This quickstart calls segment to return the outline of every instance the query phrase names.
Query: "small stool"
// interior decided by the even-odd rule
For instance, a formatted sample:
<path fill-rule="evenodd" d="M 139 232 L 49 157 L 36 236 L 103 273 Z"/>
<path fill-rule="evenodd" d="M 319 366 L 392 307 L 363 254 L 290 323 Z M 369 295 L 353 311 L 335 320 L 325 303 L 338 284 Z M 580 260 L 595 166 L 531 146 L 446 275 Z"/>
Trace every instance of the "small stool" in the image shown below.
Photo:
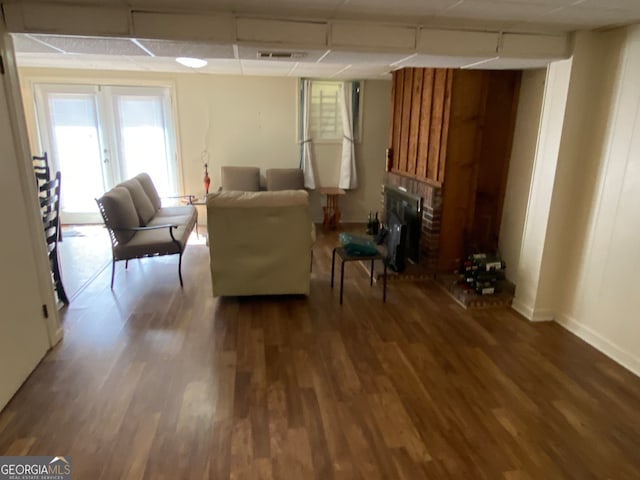
<path fill-rule="evenodd" d="M 336 229 L 340 221 L 341 214 L 338 201 L 338 197 L 345 194 L 345 190 L 339 188 L 329 187 L 321 187 L 319 190 L 320 194 L 325 195 L 327 199 L 325 208 L 323 206 L 324 213 L 323 228 L 326 230 Z"/>
<path fill-rule="evenodd" d="M 374 264 L 375 260 L 382 260 L 384 266 L 383 281 L 383 302 L 386 302 L 387 265 L 385 261 L 385 257 L 379 252 L 373 255 L 362 255 L 358 256 L 349 254 L 344 247 L 334 247 L 332 254 L 331 287 L 333 289 L 334 281 L 335 262 L 336 252 L 341 260 L 340 285 L 340 305 L 343 301 L 344 263 L 354 261 L 371 261 L 370 280 L 370 285 L 373 286 Z"/>

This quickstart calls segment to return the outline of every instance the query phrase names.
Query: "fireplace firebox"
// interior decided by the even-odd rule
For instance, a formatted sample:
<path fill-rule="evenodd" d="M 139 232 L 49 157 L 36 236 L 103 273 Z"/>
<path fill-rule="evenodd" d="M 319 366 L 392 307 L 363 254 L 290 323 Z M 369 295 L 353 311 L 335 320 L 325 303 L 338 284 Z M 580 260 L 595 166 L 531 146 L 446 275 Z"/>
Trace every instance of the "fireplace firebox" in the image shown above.
<path fill-rule="evenodd" d="M 420 242 L 422 211 L 422 197 L 410 193 L 401 187 L 399 188 L 389 185 L 384 185 L 384 200 L 385 222 L 390 228 L 395 224 L 406 225 L 406 231 L 405 240 L 403 248 L 405 258 L 413 263 L 418 263 L 420 255 Z"/>

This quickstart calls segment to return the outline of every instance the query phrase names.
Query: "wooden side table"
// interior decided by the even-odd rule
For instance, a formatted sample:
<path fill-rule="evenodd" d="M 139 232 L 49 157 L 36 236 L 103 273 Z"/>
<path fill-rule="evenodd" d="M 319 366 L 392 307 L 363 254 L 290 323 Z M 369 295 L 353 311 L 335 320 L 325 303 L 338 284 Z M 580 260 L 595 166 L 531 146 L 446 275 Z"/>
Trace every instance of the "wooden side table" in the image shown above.
<path fill-rule="evenodd" d="M 341 214 L 339 208 L 338 197 L 345 194 L 345 190 L 334 187 L 319 187 L 319 192 L 327 197 L 326 205 L 323 209 L 324 213 L 323 228 L 327 230 L 332 229 L 336 229 L 339 223 Z"/>
<path fill-rule="evenodd" d="M 370 280 L 370 285 L 373 286 L 374 266 L 375 260 L 382 260 L 384 266 L 383 281 L 383 302 L 386 302 L 387 270 L 387 264 L 384 255 L 379 252 L 373 255 L 361 256 L 350 255 L 343 247 L 334 247 L 332 254 L 331 287 L 333 289 L 334 282 L 335 260 L 336 254 L 340 257 L 341 261 L 340 282 L 340 305 L 343 301 L 344 263 L 352 261 L 371 261 Z"/>

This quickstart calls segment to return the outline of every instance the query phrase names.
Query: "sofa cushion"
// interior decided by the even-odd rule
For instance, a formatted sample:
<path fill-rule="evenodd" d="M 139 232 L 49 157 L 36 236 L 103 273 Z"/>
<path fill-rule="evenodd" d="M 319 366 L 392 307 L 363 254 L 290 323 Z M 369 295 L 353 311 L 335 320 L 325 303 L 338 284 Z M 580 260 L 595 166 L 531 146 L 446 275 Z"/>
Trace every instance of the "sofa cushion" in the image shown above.
<path fill-rule="evenodd" d="M 221 169 L 221 185 L 223 190 L 228 191 L 243 191 L 254 192 L 260 190 L 260 169 L 256 167 L 223 166 Z"/>
<path fill-rule="evenodd" d="M 104 210 L 109 228 L 113 229 L 116 238 L 120 244 L 125 244 L 134 237 L 135 232 L 131 231 L 121 230 L 122 229 L 132 228 L 140 226 L 138 214 L 136 210 L 131 196 L 128 190 L 124 187 L 118 186 L 103 195 L 99 200 Z"/>
<path fill-rule="evenodd" d="M 173 229 L 173 236 L 179 243 L 179 245 L 172 240 L 168 227 L 156 230 L 140 231 L 128 243 L 116 246 L 114 249 L 114 254 L 118 259 L 135 258 L 151 255 L 177 254 L 184 250 L 187 241 L 191 230 L 184 225 L 182 225 L 177 228 Z"/>
<path fill-rule="evenodd" d="M 161 206 L 161 201 L 160 197 L 150 176 L 145 173 L 141 173 L 134 178 L 140 183 L 147 196 L 153 205 L 155 210 L 158 210 Z"/>
<path fill-rule="evenodd" d="M 127 189 L 131 196 L 140 221 L 140 225 L 145 226 L 153 218 L 156 212 L 156 209 L 147 195 L 139 181 L 135 178 L 123 182 L 119 185 Z"/>
<path fill-rule="evenodd" d="M 191 215 L 192 212 L 195 211 L 195 207 L 191 205 L 180 205 L 182 206 L 163 207 L 158 210 L 155 215 L 158 217 L 181 216 L 184 215 Z"/>
<path fill-rule="evenodd" d="M 192 222 L 193 218 L 193 214 L 188 213 L 181 215 L 170 216 L 166 216 L 160 217 L 161 216 L 156 216 L 149 222 L 148 226 L 167 225 L 167 224 L 176 225 L 187 225 Z"/>
<path fill-rule="evenodd" d="M 304 178 L 302 170 L 298 168 L 283 168 L 281 169 L 267 169 L 266 174 L 266 188 L 268 191 L 289 190 L 293 190 L 304 189 Z"/>

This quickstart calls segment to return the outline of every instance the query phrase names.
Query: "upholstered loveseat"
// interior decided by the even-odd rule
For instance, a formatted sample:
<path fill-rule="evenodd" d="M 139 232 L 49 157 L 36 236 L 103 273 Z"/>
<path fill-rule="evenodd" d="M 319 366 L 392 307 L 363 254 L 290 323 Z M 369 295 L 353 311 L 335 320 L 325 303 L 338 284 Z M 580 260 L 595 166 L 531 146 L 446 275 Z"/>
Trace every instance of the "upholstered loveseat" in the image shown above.
<path fill-rule="evenodd" d="M 179 255 L 178 270 L 180 283 L 182 287 L 181 260 L 190 234 L 196 223 L 197 214 L 194 206 L 190 205 L 167 207 L 162 207 L 160 197 L 149 175 L 143 173 L 115 187 L 96 200 L 111 238 L 113 255 L 112 262 L 111 288 L 114 288 L 115 262 L 137 258 L 175 254 Z"/>
<path fill-rule="evenodd" d="M 234 296 L 292 294 L 310 294 L 311 249 L 316 234 L 310 218 L 308 192 L 301 190 L 254 192 L 222 191 L 208 196 L 207 203 L 207 212 L 212 288 L 214 296 Z"/>

